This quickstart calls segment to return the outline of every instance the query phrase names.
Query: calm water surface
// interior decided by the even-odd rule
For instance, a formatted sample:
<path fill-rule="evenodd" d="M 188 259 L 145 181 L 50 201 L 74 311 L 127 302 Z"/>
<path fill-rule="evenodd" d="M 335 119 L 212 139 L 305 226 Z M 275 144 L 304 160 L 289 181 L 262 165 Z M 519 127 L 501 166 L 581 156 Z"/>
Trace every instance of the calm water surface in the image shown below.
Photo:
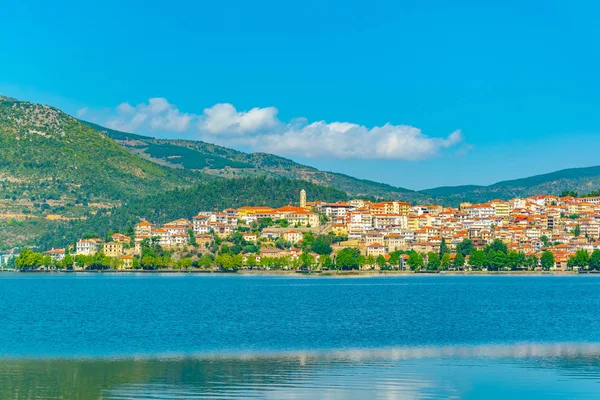
<path fill-rule="evenodd" d="M 484 398 L 600 398 L 600 276 L 541 277 L 529 276 L 419 276 L 345 279 L 331 278 L 160 275 L 50 275 L 0 274 L 0 398 L 108 398 L 112 399 L 269 397 L 274 398 Z"/>

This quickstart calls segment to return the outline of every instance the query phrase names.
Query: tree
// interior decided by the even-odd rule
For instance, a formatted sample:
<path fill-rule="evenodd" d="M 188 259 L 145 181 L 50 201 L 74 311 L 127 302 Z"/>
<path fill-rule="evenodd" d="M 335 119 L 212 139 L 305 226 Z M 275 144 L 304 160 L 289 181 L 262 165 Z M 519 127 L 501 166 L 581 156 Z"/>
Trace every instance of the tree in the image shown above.
<path fill-rule="evenodd" d="M 315 257 L 309 253 L 302 253 L 299 258 L 300 264 L 300 266 L 304 269 L 311 269 L 315 263 Z"/>
<path fill-rule="evenodd" d="M 343 248 L 337 255 L 336 260 L 336 264 L 338 268 L 344 270 L 359 269 L 359 261 L 358 259 L 360 255 L 360 250 L 356 248 Z"/>
<path fill-rule="evenodd" d="M 427 270 L 432 271 L 438 270 L 440 266 L 440 258 L 439 254 L 434 252 L 430 252 L 427 256 Z"/>
<path fill-rule="evenodd" d="M 463 254 L 461 253 L 457 253 L 455 256 L 453 263 L 453 267 L 457 269 L 460 269 L 464 267 L 465 262 L 465 258 Z"/>
<path fill-rule="evenodd" d="M 396 251 L 395 251 L 391 253 L 390 252 L 389 263 L 390 265 L 394 267 L 398 267 L 400 263 L 400 256 L 401 256 L 400 252 Z"/>
<path fill-rule="evenodd" d="M 66 248 L 65 249 L 65 256 L 61 262 L 63 268 L 71 270 L 73 267 L 74 260 L 69 251 L 68 247 Z"/>
<path fill-rule="evenodd" d="M 441 259 L 440 269 L 442 270 L 446 270 L 450 267 L 451 263 L 451 257 L 449 253 L 444 253 Z"/>
<path fill-rule="evenodd" d="M 328 255 L 332 253 L 332 248 L 330 244 L 325 237 L 321 236 L 318 236 L 314 241 L 311 247 L 312 252 L 313 252 L 320 255 Z"/>
<path fill-rule="evenodd" d="M 541 264 L 544 269 L 547 270 L 554 267 L 555 265 L 555 259 L 553 253 L 549 251 L 544 251 L 541 257 Z"/>
<path fill-rule="evenodd" d="M 258 264 L 256 260 L 256 258 L 253 254 L 249 254 L 246 259 L 246 266 L 251 269 L 255 268 Z"/>
<path fill-rule="evenodd" d="M 499 251 L 490 250 L 486 257 L 486 265 L 489 270 L 497 271 L 506 266 L 507 260 L 507 254 L 499 250 Z"/>
<path fill-rule="evenodd" d="M 600 250 L 597 249 L 593 251 L 591 256 L 589 260 L 589 268 L 593 270 L 600 270 Z"/>
<path fill-rule="evenodd" d="M 570 268 L 578 267 L 581 268 L 586 268 L 589 264 L 589 255 L 587 251 L 582 249 L 576 251 L 575 255 L 569 258 L 567 265 Z"/>
<path fill-rule="evenodd" d="M 538 258 L 534 255 L 529 255 L 531 256 L 526 256 L 524 263 L 524 265 L 528 270 L 532 270 L 536 268 L 538 265 Z"/>
<path fill-rule="evenodd" d="M 193 259 L 185 257 L 187 258 L 183 258 L 177 261 L 177 264 L 176 264 L 179 269 L 187 269 L 191 267 L 192 265 L 192 260 Z"/>
<path fill-rule="evenodd" d="M 439 254 L 440 260 L 445 254 L 449 254 L 450 252 L 450 250 L 446 243 L 446 241 L 444 237 L 442 237 L 439 250 Z"/>
<path fill-rule="evenodd" d="M 195 234 L 193 230 L 194 229 L 190 229 L 192 228 L 188 229 L 188 234 L 190 239 L 189 243 L 191 244 L 189 245 L 196 246 L 197 244 Z"/>
<path fill-rule="evenodd" d="M 424 267 L 424 259 L 423 255 L 416 252 L 411 252 L 407 261 L 407 265 L 409 266 L 411 270 L 417 270 Z"/>
<path fill-rule="evenodd" d="M 321 257 L 321 260 L 322 268 L 329 270 L 330 269 L 334 266 L 332 258 L 328 255 L 325 255 Z"/>
<path fill-rule="evenodd" d="M 197 266 L 201 268 L 209 268 L 212 266 L 213 260 L 214 260 L 212 255 L 205 253 L 200 257 L 196 263 Z"/>
<path fill-rule="evenodd" d="M 458 244 L 456 248 L 456 252 L 461 254 L 465 257 L 472 254 L 475 250 L 473 243 L 470 239 L 465 239 L 460 243 Z"/>
<path fill-rule="evenodd" d="M 521 252 L 514 251 L 510 251 L 507 256 L 506 265 L 512 270 L 516 270 L 523 267 L 525 263 L 525 254 Z"/>
<path fill-rule="evenodd" d="M 543 243 L 545 247 L 549 247 L 551 245 L 550 240 L 547 235 L 542 235 L 540 238 L 540 239 Z"/>
<path fill-rule="evenodd" d="M 497 252 L 501 252 L 505 254 L 505 256 L 508 252 L 508 249 L 506 244 L 500 240 L 496 238 L 493 242 L 486 246 L 485 250 L 486 254 L 492 251 Z"/>
<path fill-rule="evenodd" d="M 370 267 L 371 267 L 375 265 L 375 257 L 372 255 L 370 255 L 366 257 L 365 264 Z"/>
<path fill-rule="evenodd" d="M 382 268 L 386 265 L 386 261 L 384 256 L 383 255 L 379 255 L 376 259 L 375 261 L 377 265 L 381 268 Z"/>
<path fill-rule="evenodd" d="M 487 258 L 485 252 L 481 250 L 475 250 L 471 255 L 469 259 L 469 264 L 472 268 L 481 269 L 486 265 Z"/>
<path fill-rule="evenodd" d="M 580 225 L 576 225 L 574 229 L 570 232 L 576 237 L 580 236 L 581 232 L 581 230 Z"/>
<path fill-rule="evenodd" d="M 44 261 L 43 258 L 44 258 L 42 254 L 33 251 L 29 249 L 25 249 L 27 250 L 23 250 L 15 260 L 15 266 L 20 269 L 31 269 L 36 268 L 42 266 Z"/>
<path fill-rule="evenodd" d="M 310 250 L 312 246 L 315 241 L 315 237 L 313 233 L 311 232 L 304 232 L 303 235 L 302 245 L 302 249 L 306 251 Z"/>

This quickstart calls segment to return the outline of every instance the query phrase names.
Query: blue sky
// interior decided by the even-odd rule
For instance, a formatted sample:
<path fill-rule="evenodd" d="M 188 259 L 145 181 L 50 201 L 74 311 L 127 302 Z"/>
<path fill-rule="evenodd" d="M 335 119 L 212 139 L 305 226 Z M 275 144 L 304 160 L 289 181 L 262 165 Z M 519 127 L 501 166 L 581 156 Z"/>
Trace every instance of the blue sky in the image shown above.
<path fill-rule="evenodd" d="M 444 185 L 483 184 L 566 168 L 600 164 L 597 148 L 600 136 L 599 26 L 596 21 L 600 6 L 597 2 L 447 1 L 309 1 L 201 2 L 105 1 L 98 3 L 59 1 L 24 1 L 4 3 L 0 15 L 0 93 L 56 106 L 83 118 L 153 136 L 196 138 L 250 151 L 270 151 L 316 167 L 415 189 Z"/>

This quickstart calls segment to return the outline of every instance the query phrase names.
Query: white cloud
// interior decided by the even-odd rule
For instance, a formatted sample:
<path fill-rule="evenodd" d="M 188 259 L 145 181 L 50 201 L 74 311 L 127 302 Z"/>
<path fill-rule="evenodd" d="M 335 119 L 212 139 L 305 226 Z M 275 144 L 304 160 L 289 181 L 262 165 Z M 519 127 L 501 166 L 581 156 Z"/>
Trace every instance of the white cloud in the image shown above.
<path fill-rule="evenodd" d="M 79 118 L 81 118 L 85 116 L 88 112 L 88 107 L 85 107 L 78 109 L 76 113 Z"/>
<path fill-rule="evenodd" d="M 278 133 L 270 133 L 256 136 L 240 141 L 257 150 L 287 155 L 298 155 L 310 158 L 331 157 L 353 159 L 389 159 L 418 160 L 435 156 L 443 149 L 449 148 L 461 142 L 463 138 L 460 131 L 456 131 L 444 138 L 432 138 L 422 133 L 420 129 L 411 126 L 387 124 L 381 127 L 368 128 L 360 125 L 343 122 L 328 123 L 320 121 L 298 128 L 291 128 Z"/>
<path fill-rule="evenodd" d="M 349 122 L 331 122 L 319 121 L 310 123 L 306 118 L 296 118 L 286 123 L 278 119 L 278 109 L 274 107 L 254 108 L 247 111 L 239 111 L 230 103 L 220 103 L 203 110 L 202 114 L 184 113 L 164 98 L 150 98 L 147 103 L 143 103 L 133 106 L 126 102 L 120 104 L 115 111 L 104 116 L 105 124 L 110 128 L 139 133 L 155 132 L 162 137 L 173 136 L 172 133 L 192 135 L 197 138 L 230 147 L 237 147 L 245 150 L 268 152 L 289 156 L 299 156 L 312 158 L 327 157 L 354 159 L 383 159 L 416 160 L 434 157 L 444 150 L 455 147 L 464 141 L 460 129 L 444 137 L 432 137 L 425 134 L 418 128 L 406 125 L 393 125 L 388 123 L 382 126 L 369 127 Z M 468 150 L 468 144 L 464 144 L 460 151 Z"/>
<path fill-rule="evenodd" d="M 254 108 L 249 111 L 238 112 L 233 105 L 226 103 L 221 103 L 205 109 L 198 128 L 203 132 L 207 132 L 211 134 L 243 134 L 263 131 L 277 126 L 279 122 L 276 116 L 278 111 L 275 107 L 259 108 Z"/>
<path fill-rule="evenodd" d="M 176 132 L 180 133 L 186 131 L 189 127 L 194 115 L 180 112 L 178 108 L 169 102 L 164 98 L 150 98 L 147 103 L 143 103 L 139 104 L 134 107 L 126 102 L 120 104 L 116 110 L 116 114 L 106 119 L 106 123 L 109 128 L 131 132 L 142 129 L 144 124 L 148 123 L 151 130 L 163 130 L 169 132 Z"/>

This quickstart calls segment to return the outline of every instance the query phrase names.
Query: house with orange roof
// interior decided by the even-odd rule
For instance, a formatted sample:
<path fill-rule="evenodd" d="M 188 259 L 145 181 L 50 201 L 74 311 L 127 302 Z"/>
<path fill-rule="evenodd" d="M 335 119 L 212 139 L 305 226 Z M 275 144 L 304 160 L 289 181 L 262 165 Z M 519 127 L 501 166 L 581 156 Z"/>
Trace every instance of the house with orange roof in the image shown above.
<path fill-rule="evenodd" d="M 144 220 L 144 221 L 139 222 L 134 228 L 136 237 L 137 236 L 152 236 L 154 229 L 155 226 L 149 222 Z"/>
<path fill-rule="evenodd" d="M 43 254 L 46 256 L 50 256 L 50 258 L 54 261 L 58 262 L 62 261 L 65 257 L 65 250 L 64 248 L 58 249 L 53 249 L 44 252 Z"/>

